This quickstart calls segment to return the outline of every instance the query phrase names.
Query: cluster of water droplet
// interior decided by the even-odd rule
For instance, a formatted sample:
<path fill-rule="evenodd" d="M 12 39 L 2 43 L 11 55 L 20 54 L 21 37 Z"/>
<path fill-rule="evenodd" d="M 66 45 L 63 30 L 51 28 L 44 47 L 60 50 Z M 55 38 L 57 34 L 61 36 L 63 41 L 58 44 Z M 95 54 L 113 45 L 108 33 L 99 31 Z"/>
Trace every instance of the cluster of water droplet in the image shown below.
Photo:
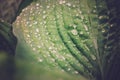
<path fill-rule="evenodd" d="M 33 3 L 29 6 L 23 10 L 19 17 L 18 15 L 16 22 L 15 23 L 15 27 L 19 29 L 22 33 L 24 36 L 26 43 L 31 46 L 32 50 L 36 53 L 34 54 L 37 55 L 38 63 L 43 63 L 48 64 L 49 67 L 51 67 L 64 70 L 73 73 L 77 74 L 80 73 L 71 66 L 72 64 L 76 64 L 76 66 L 83 69 L 84 71 L 84 68 L 74 56 L 72 56 L 65 43 L 63 43 L 63 41 L 70 44 L 72 48 L 76 48 L 73 50 L 76 50 L 76 55 L 80 56 L 81 60 L 83 59 L 88 65 L 89 63 L 86 57 L 84 57 L 76 47 L 76 44 L 73 43 L 71 39 L 72 38 L 73 38 L 79 41 L 83 48 L 84 49 L 89 52 L 90 52 L 90 50 L 88 46 L 85 44 L 87 43 L 91 44 L 91 47 L 93 47 L 91 43 L 89 36 L 88 38 L 89 33 L 88 20 L 86 16 L 86 14 L 83 14 L 81 8 L 80 10 L 79 0 L 74 1 L 70 0 L 55 0 L 57 1 L 51 0 L 46 0 L 44 1 L 40 0 L 36 3 Z M 96 59 L 94 55 L 92 53 L 91 55 L 92 59 L 94 60 Z M 67 38 L 62 39 L 61 35 Z M 91 65 L 88 66 L 91 67 Z M 101 18 L 103 17 L 98 17 Z"/>

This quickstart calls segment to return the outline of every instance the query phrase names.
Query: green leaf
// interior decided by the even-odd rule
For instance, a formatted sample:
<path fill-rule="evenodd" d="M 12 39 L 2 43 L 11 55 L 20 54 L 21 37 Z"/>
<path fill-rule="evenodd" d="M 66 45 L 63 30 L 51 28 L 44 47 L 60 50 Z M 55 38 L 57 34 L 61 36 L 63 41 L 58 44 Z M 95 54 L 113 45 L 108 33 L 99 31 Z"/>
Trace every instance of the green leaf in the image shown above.
<path fill-rule="evenodd" d="M 107 72 L 108 74 L 108 69 L 111 65 L 112 62 L 108 63 L 108 62 L 114 55 L 111 54 L 111 49 L 113 49 L 114 41 L 112 38 L 113 35 L 116 34 L 113 30 L 113 33 L 110 26 L 114 24 L 109 21 L 113 19 L 113 17 L 111 18 L 109 14 L 108 15 L 110 9 L 109 8 L 107 4 L 107 1 L 103 0 L 74 0 L 76 1 L 70 0 L 49 0 L 41 1 L 43 0 L 39 0 L 35 2 L 34 2 L 27 7 L 23 9 L 23 10 L 20 15 L 15 22 L 14 25 L 16 33 L 15 33 L 20 41 L 22 38 L 29 45 L 34 52 L 32 53 L 36 55 L 35 57 L 39 60 L 36 60 L 35 62 L 48 65 L 44 67 L 48 68 L 51 70 L 53 69 L 64 70 L 69 73 L 74 74 L 75 74 L 76 71 L 81 75 L 90 80 L 104 80 L 106 77 Z M 17 31 L 21 33 L 19 35 Z M 21 38 L 19 37 L 22 36 Z M 110 56 L 109 58 L 107 57 Z"/>

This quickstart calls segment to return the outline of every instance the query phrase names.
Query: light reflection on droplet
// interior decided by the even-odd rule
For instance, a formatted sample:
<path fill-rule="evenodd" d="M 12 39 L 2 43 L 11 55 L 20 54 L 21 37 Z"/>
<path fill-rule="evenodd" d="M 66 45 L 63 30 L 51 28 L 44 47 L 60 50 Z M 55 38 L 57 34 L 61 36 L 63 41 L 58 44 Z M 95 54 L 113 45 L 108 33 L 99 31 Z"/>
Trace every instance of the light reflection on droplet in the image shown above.
<path fill-rule="evenodd" d="M 78 33 L 76 29 L 75 29 L 71 31 L 73 35 L 77 35 Z"/>
<path fill-rule="evenodd" d="M 69 68 L 66 70 L 70 71 L 72 69 Z"/>
<path fill-rule="evenodd" d="M 74 8 L 77 6 L 75 5 L 71 6 Z"/>
<path fill-rule="evenodd" d="M 74 30 L 77 26 L 78 25 L 73 25 Z"/>
<path fill-rule="evenodd" d="M 66 5 L 70 7 L 71 5 L 71 3 L 66 3 Z"/>
<path fill-rule="evenodd" d="M 36 6 L 39 6 L 41 4 L 37 3 Z"/>
<path fill-rule="evenodd" d="M 36 21 L 32 24 L 38 24 L 38 22 Z"/>
<path fill-rule="evenodd" d="M 41 48 L 41 46 L 39 45 L 36 47 Z"/>
<path fill-rule="evenodd" d="M 96 13 L 96 10 L 93 10 L 93 13 Z"/>
<path fill-rule="evenodd" d="M 39 7 L 36 7 L 36 9 L 39 9 Z"/>
<path fill-rule="evenodd" d="M 105 29 L 102 29 L 103 34 L 105 31 Z"/>
<path fill-rule="evenodd" d="M 50 7 L 48 4 L 47 8 L 49 9 Z"/>
<path fill-rule="evenodd" d="M 33 48 L 33 51 L 36 51 L 36 48 Z"/>
<path fill-rule="evenodd" d="M 78 74 L 78 71 L 73 72 L 76 74 Z"/>
<path fill-rule="evenodd" d="M 63 4 L 67 2 L 64 0 L 59 0 L 59 4 Z"/>
<path fill-rule="evenodd" d="M 40 62 L 44 62 L 42 61 L 44 60 L 39 58 L 38 61 Z"/>
<path fill-rule="evenodd" d="M 27 36 L 28 37 L 30 38 L 30 35 L 28 33 Z"/>
<path fill-rule="evenodd" d="M 51 48 L 53 47 L 49 47 L 49 50 L 53 49 Z"/>
<path fill-rule="evenodd" d="M 96 57 L 93 55 L 91 55 L 92 59 L 95 60 L 96 60 Z"/>
<path fill-rule="evenodd" d="M 47 11 L 43 11 L 43 14 L 47 13 L 45 12 Z"/>
<path fill-rule="evenodd" d="M 81 34 L 83 34 L 82 30 L 80 33 Z"/>
<path fill-rule="evenodd" d="M 39 29 L 37 27 L 36 32 L 39 32 Z"/>
<path fill-rule="evenodd" d="M 46 21 L 42 22 L 45 24 L 46 24 Z"/>
<path fill-rule="evenodd" d="M 88 31 L 88 29 L 87 25 L 84 25 L 85 30 Z"/>
<path fill-rule="evenodd" d="M 46 17 L 46 15 L 44 15 L 43 18 L 44 20 Z"/>

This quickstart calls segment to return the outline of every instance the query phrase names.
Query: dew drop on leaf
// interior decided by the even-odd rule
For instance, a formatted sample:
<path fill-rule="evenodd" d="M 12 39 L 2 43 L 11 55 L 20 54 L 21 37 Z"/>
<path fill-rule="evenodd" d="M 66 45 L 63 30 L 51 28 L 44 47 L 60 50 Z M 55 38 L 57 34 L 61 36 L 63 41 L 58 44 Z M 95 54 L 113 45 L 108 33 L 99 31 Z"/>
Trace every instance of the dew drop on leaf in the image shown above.
<path fill-rule="evenodd" d="M 72 30 L 71 29 L 71 33 L 74 35 L 77 35 L 78 33 L 76 29 Z"/>

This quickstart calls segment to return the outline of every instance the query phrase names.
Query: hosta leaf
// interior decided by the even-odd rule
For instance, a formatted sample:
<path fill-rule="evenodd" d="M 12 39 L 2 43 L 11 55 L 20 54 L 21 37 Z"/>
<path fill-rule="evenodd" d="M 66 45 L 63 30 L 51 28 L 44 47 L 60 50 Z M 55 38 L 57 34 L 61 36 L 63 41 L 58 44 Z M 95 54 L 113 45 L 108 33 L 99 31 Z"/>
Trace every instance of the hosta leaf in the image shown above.
<path fill-rule="evenodd" d="M 32 56 L 34 53 L 36 60 L 37 58 L 36 63 L 37 63 L 48 66 L 45 68 L 52 70 L 54 69 L 63 70 L 69 73 L 74 74 L 79 74 L 91 80 L 104 80 L 108 71 L 108 69 L 111 64 L 111 61 L 108 65 L 108 61 L 114 56 L 110 54 L 113 45 L 114 39 L 112 39 L 112 35 L 116 34 L 115 33 L 111 31 L 110 25 L 114 25 L 110 23 L 110 19 L 114 18 L 109 16 L 109 8 L 107 4 L 107 1 L 101 0 L 74 0 L 76 1 L 70 0 L 39 0 L 35 2 L 34 2 L 24 9 L 18 17 L 14 24 L 14 30 L 19 40 L 19 42 L 23 42 L 21 40 L 25 40 L 23 41 L 26 45 L 30 46 L 33 51 Z M 17 50 L 18 57 L 20 56 L 20 52 L 19 54 Z"/>

